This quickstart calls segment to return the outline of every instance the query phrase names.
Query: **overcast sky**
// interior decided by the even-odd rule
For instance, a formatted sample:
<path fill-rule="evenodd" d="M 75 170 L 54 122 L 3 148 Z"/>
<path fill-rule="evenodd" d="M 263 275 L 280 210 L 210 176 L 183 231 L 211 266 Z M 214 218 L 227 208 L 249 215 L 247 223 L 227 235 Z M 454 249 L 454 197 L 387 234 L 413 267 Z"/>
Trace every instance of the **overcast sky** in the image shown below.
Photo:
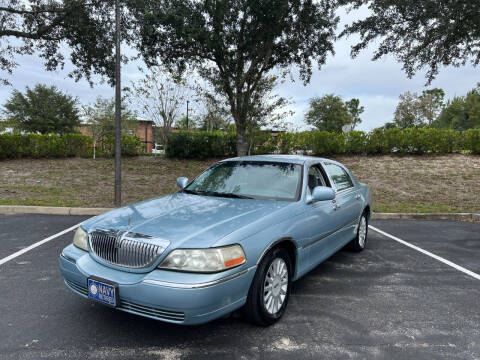
<path fill-rule="evenodd" d="M 357 129 L 370 130 L 392 120 L 394 111 L 400 94 L 407 91 L 420 93 L 427 88 L 439 87 L 445 90 L 448 99 L 456 95 L 463 95 L 480 81 L 480 71 L 469 65 L 458 68 L 450 67 L 441 69 L 440 73 L 430 86 L 424 87 L 426 81 L 423 72 L 410 79 L 404 73 L 401 65 L 392 57 L 387 57 L 375 62 L 371 61 L 372 49 L 364 50 L 355 60 L 350 57 L 350 46 L 356 39 L 340 39 L 335 46 L 335 56 L 329 56 L 326 65 L 319 71 L 316 67 L 309 85 L 305 86 L 299 80 L 292 82 L 289 77 L 278 88 L 278 93 L 294 102 L 291 108 L 296 112 L 290 120 L 296 129 L 306 129 L 303 119 L 308 106 L 308 100 L 312 97 L 332 93 L 342 96 L 346 101 L 354 97 L 360 99 L 360 104 L 366 108 L 362 116 L 363 121 Z M 77 97 L 84 104 L 94 101 L 97 96 L 113 97 L 114 89 L 105 84 L 97 84 L 92 89 L 85 80 L 76 82 L 68 77 L 68 64 L 65 71 L 49 72 L 45 71 L 41 60 L 32 55 L 16 58 L 19 65 L 11 76 L 1 73 L 0 77 L 7 77 L 12 84 L 11 88 L 0 84 L 0 103 L 3 104 L 10 94 L 13 88 L 23 91 L 26 86 L 32 87 L 38 83 L 56 85 L 59 89 Z M 137 62 L 123 66 L 122 85 L 126 85 L 139 77 L 138 66 L 142 64 Z M 363 16 L 364 14 L 352 13 L 345 17 L 343 21 L 348 21 L 359 16 Z"/>

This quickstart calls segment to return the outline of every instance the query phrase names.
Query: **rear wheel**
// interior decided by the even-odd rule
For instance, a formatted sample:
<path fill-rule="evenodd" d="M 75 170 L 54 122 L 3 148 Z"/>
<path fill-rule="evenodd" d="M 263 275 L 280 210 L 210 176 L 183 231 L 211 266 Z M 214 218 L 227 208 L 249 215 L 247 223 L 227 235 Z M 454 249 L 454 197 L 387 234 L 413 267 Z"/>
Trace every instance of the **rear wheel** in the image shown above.
<path fill-rule="evenodd" d="M 357 230 L 357 236 L 351 241 L 350 246 L 351 250 L 358 252 L 362 251 L 365 248 L 367 240 L 368 228 L 368 221 L 366 213 L 363 213 L 360 219 L 359 224 Z"/>
<path fill-rule="evenodd" d="M 284 313 L 288 303 L 291 284 L 291 276 L 292 272 L 290 256 L 286 250 L 282 248 L 276 248 L 266 254 L 260 263 L 249 291 L 245 307 L 245 314 L 247 319 L 252 323 L 263 326 L 267 326 L 272 324 L 279 320 Z"/>

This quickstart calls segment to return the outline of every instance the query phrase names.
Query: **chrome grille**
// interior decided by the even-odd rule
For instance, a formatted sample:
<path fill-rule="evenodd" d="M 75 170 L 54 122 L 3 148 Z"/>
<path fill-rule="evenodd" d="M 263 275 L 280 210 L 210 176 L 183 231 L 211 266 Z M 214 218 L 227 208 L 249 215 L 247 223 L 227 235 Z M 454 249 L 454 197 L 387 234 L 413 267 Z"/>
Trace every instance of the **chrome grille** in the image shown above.
<path fill-rule="evenodd" d="M 79 293 L 84 296 L 88 297 L 88 291 L 86 287 L 73 282 L 68 280 L 65 280 L 65 283 L 73 290 Z"/>
<path fill-rule="evenodd" d="M 95 231 L 89 234 L 90 247 L 94 254 L 100 258 L 112 264 L 133 268 L 142 268 L 151 266 L 156 259 L 161 255 L 166 247 L 136 240 L 130 236 L 126 237 L 121 237 L 122 233 L 111 231 Z M 135 234 L 144 239 L 150 237 Z"/>
<path fill-rule="evenodd" d="M 125 301 L 121 301 L 120 308 L 137 314 L 141 314 L 149 316 L 154 318 L 161 319 L 176 321 L 184 321 L 186 315 L 182 312 L 178 312 L 163 310 L 151 307 L 141 305 L 130 302 Z"/>

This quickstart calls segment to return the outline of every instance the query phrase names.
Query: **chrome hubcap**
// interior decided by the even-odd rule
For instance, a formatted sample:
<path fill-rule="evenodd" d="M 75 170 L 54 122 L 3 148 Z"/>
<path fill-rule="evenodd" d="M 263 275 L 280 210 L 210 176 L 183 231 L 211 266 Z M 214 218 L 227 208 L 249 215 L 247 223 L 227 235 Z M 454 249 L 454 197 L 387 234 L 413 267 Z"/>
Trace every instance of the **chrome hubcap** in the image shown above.
<path fill-rule="evenodd" d="M 288 273 L 287 266 L 284 260 L 280 258 L 276 258 L 271 264 L 267 272 L 264 284 L 264 304 L 267 311 L 272 315 L 277 313 L 281 308 L 285 301 L 288 287 Z"/>
<path fill-rule="evenodd" d="M 362 216 L 360 222 L 358 234 L 358 238 L 359 246 L 362 248 L 366 247 L 365 246 L 367 229 L 365 216 Z"/>

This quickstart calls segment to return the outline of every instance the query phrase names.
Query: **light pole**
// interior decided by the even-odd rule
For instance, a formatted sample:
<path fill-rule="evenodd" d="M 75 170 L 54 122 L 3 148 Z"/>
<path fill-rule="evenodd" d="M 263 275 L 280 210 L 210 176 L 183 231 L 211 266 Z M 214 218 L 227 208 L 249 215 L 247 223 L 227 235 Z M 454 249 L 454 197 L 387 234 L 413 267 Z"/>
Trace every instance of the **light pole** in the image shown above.
<path fill-rule="evenodd" d="M 186 120 L 186 127 L 188 131 L 189 129 L 189 100 L 185 101 L 187 102 Z"/>
<path fill-rule="evenodd" d="M 116 30 L 115 34 L 116 38 L 116 56 L 115 79 L 115 156 L 115 207 L 121 207 L 121 72 L 120 65 L 121 67 L 120 58 L 121 33 L 120 0 L 115 0 L 115 16 Z"/>

